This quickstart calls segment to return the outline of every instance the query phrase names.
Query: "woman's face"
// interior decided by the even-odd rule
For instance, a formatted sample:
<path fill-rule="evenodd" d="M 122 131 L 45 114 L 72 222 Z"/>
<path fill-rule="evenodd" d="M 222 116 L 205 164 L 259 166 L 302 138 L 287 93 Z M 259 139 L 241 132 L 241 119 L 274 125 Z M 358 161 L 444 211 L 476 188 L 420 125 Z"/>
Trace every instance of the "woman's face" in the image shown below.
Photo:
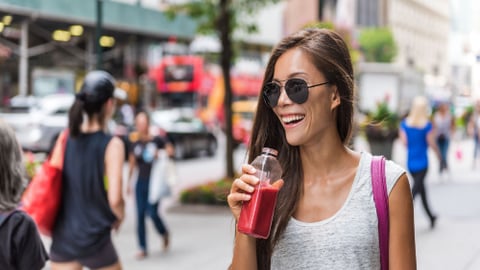
<path fill-rule="evenodd" d="M 277 61 L 275 66 L 273 80 L 277 84 L 282 85 L 277 105 L 273 109 L 285 130 L 287 140 L 289 144 L 294 146 L 307 144 L 311 142 L 317 142 L 328 129 L 336 129 L 334 113 L 334 109 L 340 104 L 340 100 L 336 90 L 336 86 L 330 84 L 326 84 L 312 87 L 308 89 L 309 93 L 306 102 L 299 104 L 292 101 L 287 95 L 283 87 L 288 79 L 297 78 L 305 80 L 308 86 L 323 83 L 327 81 L 323 74 L 314 66 L 310 59 L 309 55 L 298 48 L 294 48 L 285 52 Z"/>
<path fill-rule="evenodd" d="M 135 122 L 136 128 L 138 132 L 144 133 L 148 133 L 149 127 L 148 120 L 147 116 L 143 113 L 139 113 L 136 117 Z"/>

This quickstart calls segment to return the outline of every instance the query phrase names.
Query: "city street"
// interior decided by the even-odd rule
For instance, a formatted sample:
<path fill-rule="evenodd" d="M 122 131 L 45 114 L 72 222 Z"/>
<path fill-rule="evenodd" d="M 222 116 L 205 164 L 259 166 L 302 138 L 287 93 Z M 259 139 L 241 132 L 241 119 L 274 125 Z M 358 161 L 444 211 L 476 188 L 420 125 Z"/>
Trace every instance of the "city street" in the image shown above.
<path fill-rule="evenodd" d="M 419 200 L 415 201 L 415 220 L 418 269 L 480 269 L 480 196 L 480 180 L 477 176 L 480 171 L 471 169 L 473 143 L 470 139 L 452 143 L 452 149 L 462 151 L 462 159 L 457 159 L 455 151 L 450 151 L 451 179 L 439 179 L 435 157 L 430 157 L 431 169 L 427 177 L 429 199 L 433 209 L 438 216 L 437 227 L 430 231 L 428 221 Z M 182 206 L 173 198 L 164 201 L 162 209 L 163 216 L 171 231 L 171 249 L 167 252 L 161 251 L 161 238 L 155 233 L 151 222 L 147 222 L 148 239 L 150 256 L 142 261 L 135 260 L 134 256 L 137 250 L 133 203 L 131 196 L 127 201 L 127 218 L 119 233 L 114 236 L 114 240 L 125 269 L 170 269 L 175 270 L 198 269 L 219 270 L 227 268 L 232 255 L 234 227 L 234 222 L 227 208 L 220 207 L 198 206 Z M 214 158 L 200 158 L 177 162 L 179 178 L 175 191 L 177 195 L 182 188 L 223 175 L 224 145 L 221 138 L 219 151 Z M 393 159 L 403 166 L 405 151 L 402 145 L 396 143 L 394 147 Z M 245 150 L 241 148 L 235 152 L 236 168 L 239 167 L 245 156 Z M 368 145 L 361 139 L 357 139 L 355 145 L 358 150 L 368 150 Z"/>
<path fill-rule="evenodd" d="M 226 137 L 222 129 L 230 129 L 235 143 L 250 141 L 253 127 L 259 128 L 257 142 L 265 136 L 282 136 L 272 131 L 272 111 L 279 116 L 287 133 L 304 148 L 316 143 L 324 148 L 317 152 L 328 153 L 309 163 L 304 158 L 306 190 L 319 197 L 298 204 L 299 213 L 311 213 L 310 205 L 324 207 L 315 213 L 324 214 L 342 203 L 339 198 L 347 197 L 348 179 L 355 174 L 355 162 L 343 155 L 340 143 L 329 145 L 335 135 L 344 138 L 343 125 L 353 119 L 355 137 L 349 146 L 356 151 L 379 152 L 386 150 L 393 161 L 407 169 L 407 148 L 397 139 L 391 149 L 385 149 L 398 134 L 399 121 L 407 116 L 407 125 L 416 128 L 422 119 L 429 118 L 440 143 L 448 143 L 444 136 L 452 135 L 448 156 L 448 173 L 439 175 L 439 162 L 431 148 L 425 183 L 427 199 L 436 221 L 433 229 L 418 195 L 414 202 L 414 213 L 417 268 L 423 270 L 480 270 L 480 162 L 473 160 L 474 142 L 465 133 L 480 134 L 480 12 L 480 1 L 452 0 L 368 1 L 364 0 L 332 1 L 288 1 L 98 0 L 82 1 L 60 0 L 0 0 L 0 119 L 12 127 L 23 150 L 27 178 L 32 178 L 67 125 L 74 136 L 86 132 L 90 134 L 70 142 L 64 174 L 73 176 L 65 180 L 62 197 L 74 202 L 63 207 L 69 214 L 87 208 L 91 215 L 67 230 L 90 233 L 106 203 L 97 200 L 108 189 L 113 208 L 118 207 L 121 190 L 116 183 L 124 181 L 125 219 L 112 238 L 123 268 L 129 270 L 226 270 L 232 258 L 236 225 L 228 206 L 186 205 L 179 201 L 184 190 L 220 180 L 226 176 Z M 101 157 L 117 155 L 120 149 L 105 148 L 101 130 L 127 138 L 137 160 L 140 178 L 164 177 L 143 164 L 155 160 L 155 151 L 165 143 L 144 140 L 148 133 L 165 135 L 175 147 L 174 166 L 154 167 L 166 173 L 172 194 L 160 202 L 158 210 L 169 232 L 170 248 L 163 250 L 163 239 L 154 229 L 163 227 L 149 205 L 139 200 L 138 209 L 146 209 L 156 222 L 146 217 L 147 257 L 138 261 L 136 192 L 139 199 L 149 191 L 162 190 L 149 187 L 143 180 L 127 196 L 128 173 L 128 163 L 123 163 L 123 179 L 119 178 L 123 161 Z M 17 202 L 7 202 L 20 196 L 7 176 L 0 192 L 0 206 L 7 210 Z M 241 144 L 233 153 L 233 169 L 239 173 L 247 158 L 247 147 Z M 229 189 L 229 182 L 204 187 L 205 192 Z M 318 177 L 329 182 L 326 188 L 307 184 Z M 16 169 L 15 159 L 4 158 L 2 168 Z M 211 199 L 210 194 L 196 194 L 192 194 L 199 202 Z M 335 171 L 323 161 L 326 157 L 340 165 Z M 41 236 L 46 248 L 50 250 L 51 238 Z M 328 130 L 332 123 L 340 129 L 337 135 Z M 176 177 L 171 177 L 167 167 L 176 169 Z M 296 159 L 284 165 L 294 170 Z M 370 147 L 366 138 L 379 141 Z M 0 270 L 10 267 L 0 260 Z M 330 268 L 325 263 L 311 268 Z M 301 128 L 308 132 L 302 139 Z M 94 177 L 85 176 L 103 170 Z M 339 236 L 341 230 L 337 228 L 333 234 Z M 48 261 L 45 270 L 52 270 Z M 302 154 L 311 152 L 302 148 Z M 159 181 L 150 181 L 163 187 Z"/>

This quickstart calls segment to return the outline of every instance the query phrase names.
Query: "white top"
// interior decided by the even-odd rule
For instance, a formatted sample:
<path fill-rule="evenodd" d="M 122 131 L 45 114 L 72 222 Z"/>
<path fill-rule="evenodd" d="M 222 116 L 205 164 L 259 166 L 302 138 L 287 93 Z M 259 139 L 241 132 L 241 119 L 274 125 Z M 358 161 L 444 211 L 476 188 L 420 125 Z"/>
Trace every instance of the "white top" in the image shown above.
<path fill-rule="evenodd" d="M 372 156 L 368 153 L 362 152 L 359 165 L 349 194 L 341 209 L 330 218 L 320 221 L 311 223 L 299 221 L 292 217 L 274 249 L 271 260 L 271 269 L 368 269 L 380 269 L 379 243 L 378 236 L 378 221 L 373 197 L 370 168 Z M 389 194 L 399 178 L 406 171 L 392 161 L 386 161 L 386 169 L 387 189 Z"/>
<path fill-rule="evenodd" d="M 449 113 L 442 115 L 440 113 L 436 113 L 434 117 L 434 123 L 437 130 L 437 137 L 441 135 L 445 136 L 445 138 L 450 138 L 452 117 Z"/>

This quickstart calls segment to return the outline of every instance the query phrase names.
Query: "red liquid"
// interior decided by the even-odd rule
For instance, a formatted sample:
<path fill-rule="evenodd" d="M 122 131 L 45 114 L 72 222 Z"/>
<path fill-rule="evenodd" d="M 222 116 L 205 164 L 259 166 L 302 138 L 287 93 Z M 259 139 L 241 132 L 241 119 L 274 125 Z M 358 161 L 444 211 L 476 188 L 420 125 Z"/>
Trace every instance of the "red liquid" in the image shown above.
<path fill-rule="evenodd" d="M 238 231 L 251 236 L 265 239 L 269 236 L 278 192 L 277 188 L 273 187 L 269 184 L 263 184 L 256 186 L 250 201 L 243 203 L 238 225 Z"/>

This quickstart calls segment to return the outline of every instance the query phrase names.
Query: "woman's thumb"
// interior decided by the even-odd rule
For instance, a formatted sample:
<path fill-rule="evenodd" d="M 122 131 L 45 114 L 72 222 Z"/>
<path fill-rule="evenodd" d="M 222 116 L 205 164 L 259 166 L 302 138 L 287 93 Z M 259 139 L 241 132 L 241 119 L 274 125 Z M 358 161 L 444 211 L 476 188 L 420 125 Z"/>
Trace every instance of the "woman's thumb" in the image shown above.
<path fill-rule="evenodd" d="M 278 189 L 281 189 L 284 183 L 283 179 L 280 179 L 276 181 L 271 185 L 274 187 Z"/>

